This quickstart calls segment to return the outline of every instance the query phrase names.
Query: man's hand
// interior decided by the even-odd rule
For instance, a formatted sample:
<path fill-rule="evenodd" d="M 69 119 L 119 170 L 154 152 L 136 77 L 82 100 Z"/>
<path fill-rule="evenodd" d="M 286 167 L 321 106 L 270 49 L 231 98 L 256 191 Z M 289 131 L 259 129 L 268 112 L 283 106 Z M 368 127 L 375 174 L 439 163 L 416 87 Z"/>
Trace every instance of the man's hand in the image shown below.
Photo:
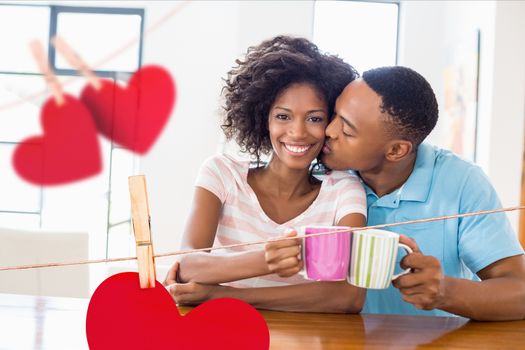
<path fill-rule="evenodd" d="M 414 305 L 419 309 L 428 310 L 439 308 L 444 304 L 445 298 L 445 289 L 446 281 L 439 260 L 431 256 L 426 256 L 422 254 L 417 245 L 413 240 L 401 234 L 400 243 L 407 244 L 414 252 L 404 257 L 401 262 L 401 267 L 405 268 L 410 268 L 412 272 L 401 276 L 393 281 L 393 285 L 400 290 L 403 300 Z"/>
<path fill-rule="evenodd" d="M 175 262 L 173 266 L 170 269 L 163 284 L 172 296 L 177 304 L 178 305 L 196 305 L 206 301 L 212 299 L 215 291 L 222 287 L 218 285 L 212 285 L 200 284 L 195 282 L 183 283 L 178 283 L 176 278 L 179 267 L 179 262 Z"/>
<path fill-rule="evenodd" d="M 271 241 L 265 245 L 265 259 L 271 273 L 275 273 L 281 277 L 289 277 L 299 272 L 303 268 L 303 263 L 300 258 L 301 250 L 301 241 L 298 237 L 297 239 L 274 242 Z M 292 231 L 286 234 L 286 237 L 292 237 L 297 236 L 297 231 Z"/>

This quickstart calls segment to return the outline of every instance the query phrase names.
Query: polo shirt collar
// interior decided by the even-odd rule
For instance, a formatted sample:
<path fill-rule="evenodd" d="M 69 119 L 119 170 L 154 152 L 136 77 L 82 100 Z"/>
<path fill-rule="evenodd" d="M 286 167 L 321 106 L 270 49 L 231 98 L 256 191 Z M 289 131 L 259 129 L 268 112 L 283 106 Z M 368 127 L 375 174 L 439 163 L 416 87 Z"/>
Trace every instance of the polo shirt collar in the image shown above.
<path fill-rule="evenodd" d="M 397 208 L 400 201 L 412 201 L 425 202 L 429 196 L 431 186 L 436 158 L 436 152 L 434 147 L 428 144 L 423 143 L 418 148 L 413 171 L 405 183 L 398 189 L 379 198 L 371 188 L 364 183 L 366 192 L 368 199 L 371 196 L 377 198 L 376 204 L 385 207 Z"/>
<path fill-rule="evenodd" d="M 417 201 L 422 202 L 426 201 L 430 192 L 436 159 L 436 151 L 434 147 L 428 144 L 421 144 L 418 149 L 415 164 L 412 173 L 405 183 L 404 185 L 404 189 L 401 195 L 401 200 Z"/>

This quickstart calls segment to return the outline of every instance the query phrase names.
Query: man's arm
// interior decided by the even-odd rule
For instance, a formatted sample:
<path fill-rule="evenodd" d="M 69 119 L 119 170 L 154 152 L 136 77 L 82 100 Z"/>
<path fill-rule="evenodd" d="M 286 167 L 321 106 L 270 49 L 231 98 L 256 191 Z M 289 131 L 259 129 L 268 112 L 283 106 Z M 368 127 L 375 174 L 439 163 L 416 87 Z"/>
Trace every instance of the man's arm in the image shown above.
<path fill-rule="evenodd" d="M 395 287 L 399 289 L 404 300 L 420 309 L 429 310 L 437 308 L 445 311 L 476 320 L 495 321 L 525 319 L 525 255 L 518 255 L 499 260 L 479 271 L 478 275 L 482 281 L 474 281 L 444 276 L 439 262 L 435 257 L 422 255 L 415 242 L 403 236 L 401 241 L 413 248 L 414 253 L 406 256 L 402 261 L 401 265 L 405 268 L 412 268 L 413 272 L 400 277 L 393 282 Z"/>

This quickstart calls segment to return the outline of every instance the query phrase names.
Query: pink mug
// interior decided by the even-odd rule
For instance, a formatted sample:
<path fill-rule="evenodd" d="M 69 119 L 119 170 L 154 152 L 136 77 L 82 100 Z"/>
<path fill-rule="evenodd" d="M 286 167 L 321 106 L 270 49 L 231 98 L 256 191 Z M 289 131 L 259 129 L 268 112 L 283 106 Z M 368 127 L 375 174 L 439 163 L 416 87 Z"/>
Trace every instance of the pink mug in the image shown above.
<path fill-rule="evenodd" d="M 346 280 L 348 273 L 351 250 L 352 232 L 344 232 L 308 238 L 304 238 L 301 257 L 304 263 L 304 269 L 301 274 L 309 280 L 320 281 L 339 281 Z M 298 229 L 298 234 L 303 235 L 326 232 L 341 231 L 348 230 L 350 227 L 336 226 L 306 226 Z"/>

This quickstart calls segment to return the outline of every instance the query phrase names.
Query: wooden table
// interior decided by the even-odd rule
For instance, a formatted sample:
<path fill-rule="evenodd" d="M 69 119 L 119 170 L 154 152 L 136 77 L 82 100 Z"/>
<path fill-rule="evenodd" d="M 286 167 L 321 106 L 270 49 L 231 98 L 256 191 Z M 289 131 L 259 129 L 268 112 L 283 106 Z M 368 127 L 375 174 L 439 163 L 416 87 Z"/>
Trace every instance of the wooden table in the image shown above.
<path fill-rule="evenodd" d="M 409 349 L 422 348 L 445 349 L 525 349 L 525 321 L 505 322 L 471 322 L 463 318 L 419 317 L 408 316 L 311 314 L 261 311 L 267 322 L 271 337 L 271 349 Z M 71 350 L 88 348 L 85 333 L 85 319 L 88 303 L 87 299 L 40 297 L 21 295 L 0 294 L 0 350 L 23 350 L 27 349 L 50 350 Z M 183 313 L 189 312 L 190 308 L 180 308 Z"/>

